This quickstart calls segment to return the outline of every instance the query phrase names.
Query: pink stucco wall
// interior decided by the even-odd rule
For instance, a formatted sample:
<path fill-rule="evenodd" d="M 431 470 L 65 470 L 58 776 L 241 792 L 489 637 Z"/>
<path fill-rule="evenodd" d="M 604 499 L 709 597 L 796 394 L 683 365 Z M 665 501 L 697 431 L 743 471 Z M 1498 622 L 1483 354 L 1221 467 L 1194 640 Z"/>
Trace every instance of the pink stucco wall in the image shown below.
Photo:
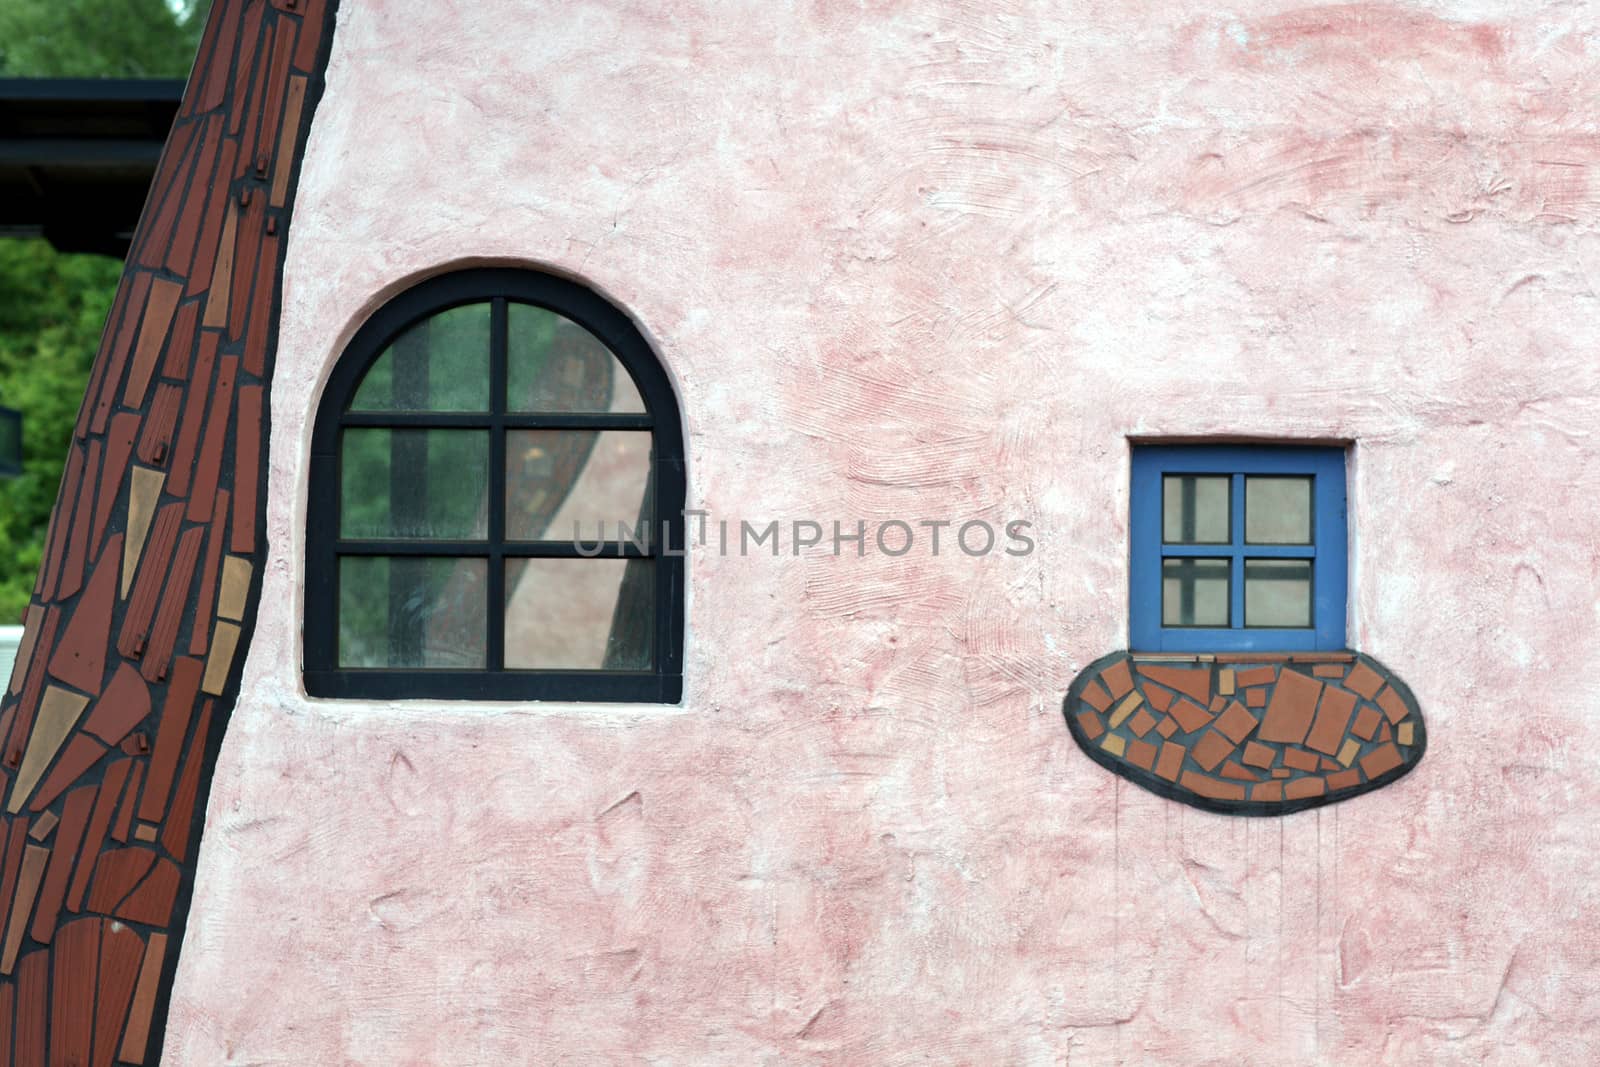
<path fill-rule="evenodd" d="M 218 766 L 167 1039 L 167 1064 L 836 1063 L 1590 1063 L 1600 1059 L 1600 605 L 1600 319 L 1600 33 L 1581 5 L 1507 0 L 1311 8 L 1244 0 L 1223 15 L 1178 2 L 556 3 L 345 0 L 291 233 L 273 408 L 270 564 L 242 693 Z M 677 382 L 687 424 L 691 501 L 719 518 L 1031 519 L 1039 548 L 1030 556 L 690 558 L 686 695 L 681 706 L 358 704 L 305 698 L 298 673 L 308 416 L 328 368 L 364 315 L 401 286 L 446 266 L 485 260 L 539 264 L 584 278 L 633 313 Z M 1069 740 L 1059 701 L 1082 664 L 1125 643 L 1128 438 L 1145 434 L 1353 440 L 1351 640 L 1408 680 L 1429 719 L 1429 756 L 1398 785 L 1338 806 L 1272 821 L 1211 816 L 1150 795 L 1094 766 Z"/>

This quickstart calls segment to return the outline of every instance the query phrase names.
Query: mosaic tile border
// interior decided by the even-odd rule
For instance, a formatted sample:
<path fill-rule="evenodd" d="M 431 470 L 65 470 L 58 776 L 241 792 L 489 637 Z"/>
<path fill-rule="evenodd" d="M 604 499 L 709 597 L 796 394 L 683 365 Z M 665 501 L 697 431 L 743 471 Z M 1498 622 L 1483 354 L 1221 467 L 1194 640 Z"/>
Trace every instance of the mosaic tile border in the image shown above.
<path fill-rule="evenodd" d="M 1073 680 L 1063 705 L 1064 716 L 1074 740 L 1096 763 L 1156 794 L 1209 811 L 1252 816 L 1283 815 L 1349 799 L 1390 784 L 1416 768 L 1427 748 L 1426 726 L 1412 691 L 1392 671 L 1360 652 L 1214 655 L 1139 655 L 1120 650 L 1094 661 Z"/>

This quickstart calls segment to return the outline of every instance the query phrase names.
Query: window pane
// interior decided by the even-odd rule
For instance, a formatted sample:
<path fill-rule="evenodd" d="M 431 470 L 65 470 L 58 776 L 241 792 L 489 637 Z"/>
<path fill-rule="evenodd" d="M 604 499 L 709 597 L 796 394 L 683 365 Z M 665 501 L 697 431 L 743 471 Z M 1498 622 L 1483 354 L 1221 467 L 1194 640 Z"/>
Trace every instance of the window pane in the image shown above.
<path fill-rule="evenodd" d="M 651 475 L 651 434 L 647 431 L 536 430 L 508 432 L 506 452 L 506 537 L 513 540 L 627 540 L 641 524 L 647 524 L 646 497 Z"/>
<path fill-rule="evenodd" d="M 1230 539 L 1230 478 L 1226 476 L 1202 475 L 1165 475 L 1163 479 L 1163 541 L 1170 544 L 1228 543 Z"/>
<path fill-rule="evenodd" d="M 408 557 L 342 557 L 339 562 L 339 666 L 359 668 L 436 668 L 481 669 L 485 664 L 487 562 L 483 559 Z"/>
<path fill-rule="evenodd" d="M 525 304 L 511 304 L 508 309 L 508 346 L 507 409 L 512 412 L 605 412 L 640 413 L 646 410 L 631 376 L 608 348 L 584 328 L 550 310 Z"/>
<path fill-rule="evenodd" d="M 449 309 L 416 323 L 390 345 L 367 372 L 350 404 L 350 411 L 420 411 L 483 412 L 489 410 L 490 304 L 480 303 Z"/>
<path fill-rule="evenodd" d="M 471 430 L 395 430 L 375 428 L 352 428 L 342 431 L 340 537 L 360 539 L 373 538 L 481 539 L 486 536 L 486 487 L 489 465 L 487 432 Z"/>
<path fill-rule="evenodd" d="M 1306 628 L 1312 626 L 1312 564 L 1306 560 L 1246 560 L 1244 567 L 1245 593 L 1245 625 L 1249 627 Z"/>
<path fill-rule="evenodd" d="M 1165 559 L 1162 570 L 1162 622 L 1163 626 L 1228 627 L 1230 616 L 1230 561 L 1225 559 Z"/>
<path fill-rule="evenodd" d="M 1308 477 L 1276 477 L 1250 476 L 1245 478 L 1246 542 L 1257 544 L 1309 544 L 1312 540 L 1312 479 Z"/>
<path fill-rule="evenodd" d="M 507 560 L 504 657 L 506 668 L 645 670 L 651 669 L 655 620 L 653 561 L 610 559 L 538 559 Z"/>

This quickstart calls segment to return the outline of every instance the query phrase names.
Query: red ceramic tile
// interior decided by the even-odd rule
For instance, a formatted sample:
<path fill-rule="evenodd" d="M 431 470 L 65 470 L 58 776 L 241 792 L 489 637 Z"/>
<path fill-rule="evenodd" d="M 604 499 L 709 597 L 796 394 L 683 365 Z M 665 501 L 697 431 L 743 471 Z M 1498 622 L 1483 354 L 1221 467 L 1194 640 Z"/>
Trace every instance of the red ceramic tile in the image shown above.
<path fill-rule="evenodd" d="M 1176 722 L 1170 716 L 1163 716 L 1158 723 L 1156 727 L 1157 733 L 1164 739 L 1170 739 L 1173 735 L 1177 733 L 1179 728 Z"/>
<path fill-rule="evenodd" d="M 311 73 L 317 69 L 317 57 L 324 35 L 319 31 L 323 23 L 323 5 L 326 0 L 304 0 L 303 6 L 302 29 L 293 58 L 293 66 L 302 72 Z"/>
<path fill-rule="evenodd" d="M 1207 731 L 1193 747 L 1190 755 L 1198 765 L 1208 772 L 1214 770 L 1218 764 L 1234 750 L 1235 744 L 1215 729 Z"/>
<path fill-rule="evenodd" d="M 1157 764 L 1155 768 L 1155 774 L 1170 781 L 1177 781 L 1186 750 L 1184 745 L 1168 741 L 1162 744 Z"/>
<path fill-rule="evenodd" d="M 1140 674 L 1164 686 L 1182 693 L 1203 706 L 1211 700 L 1211 672 L 1209 668 L 1178 668 L 1142 663 L 1137 668 Z"/>
<path fill-rule="evenodd" d="M 158 509 L 148 540 L 135 565 L 135 577 L 116 647 L 121 656 L 133 659 L 143 654 L 157 599 L 164 585 L 182 519 L 183 501 L 172 501 Z"/>
<path fill-rule="evenodd" d="M 210 516 L 227 438 L 234 387 L 238 369 L 238 356 L 226 355 L 219 360 L 219 369 L 213 390 L 203 443 L 197 458 L 196 469 L 188 507 L 188 519 L 192 522 L 204 522 Z"/>
<path fill-rule="evenodd" d="M 1320 761 L 1318 756 L 1299 748 L 1290 747 L 1283 750 L 1283 761 L 1286 767 L 1307 772 L 1314 772 L 1318 769 Z"/>
<path fill-rule="evenodd" d="M 1286 799 L 1292 800 L 1323 796 L 1326 787 L 1322 778 L 1311 777 L 1291 780 L 1284 783 L 1284 794 Z"/>
<path fill-rule="evenodd" d="M 1392 735 L 1390 725 L 1386 719 L 1381 722 L 1378 737 L 1379 742 L 1385 742 L 1390 740 Z"/>
<path fill-rule="evenodd" d="M 132 760 L 122 759 L 111 764 L 107 769 L 85 832 L 77 863 L 65 900 L 67 911 L 75 913 L 80 911 L 84 894 L 97 856 L 104 845 L 116 805 L 132 766 Z"/>
<path fill-rule="evenodd" d="M 1113 700 L 1118 700 L 1133 688 L 1133 684 L 1128 663 L 1125 659 L 1116 661 L 1101 672 L 1100 680 L 1106 684 L 1111 694 Z"/>
<path fill-rule="evenodd" d="M 1259 781 L 1259 775 L 1249 770 L 1233 760 L 1229 760 L 1224 763 L 1220 773 L 1226 778 L 1251 782 Z"/>
<path fill-rule="evenodd" d="M 1308 747 L 1331 755 L 1339 751 L 1356 702 L 1354 695 L 1337 688 L 1325 687 L 1317 707 L 1315 719 L 1304 743 Z"/>
<path fill-rule="evenodd" d="M 1236 744 L 1244 741 L 1257 726 L 1257 719 L 1242 705 L 1236 701 L 1228 702 L 1226 709 L 1216 721 L 1216 728 Z"/>
<path fill-rule="evenodd" d="M 122 902 L 114 911 L 115 917 L 124 921 L 165 927 L 169 922 L 181 879 L 180 871 L 176 864 L 161 857 L 147 876 Z"/>
<path fill-rule="evenodd" d="M 83 473 L 84 453 L 81 448 L 74 446 L 69 449 L 67 464 L 50 522 L 44 566 L 45 573 L 43 599 L 56 599 L 57 579 L 66 554 L 65 546 L 72 524 L 72 516 L 78 500 L 79 482 Z"/>
<path fill-rule="evenodd" d="M 28 806 L 34 812 L 43 811 L 58 796 L 82 777 L 107 751 L 105 747 L 80 733 L 67 739 L 64 750 L 30 799 Z"/>
<path fill-rule="evenodd" d="M 1270 781 L 1253 785 L 1250 790 L 1250 800 L 1257 802 L 1280 802 L 1283 798 L 1284 783 L 1280 781 Z"/>
<path fill-rule="evenodd" d="M 177 444 L 173 452 L 166 488 L 167 492 L 176 497 L 186 497 L 188 491 L 198 445 L 203 428 L 205 404 L 212 388 L 213 371 L 221 335 L 214 330 L 202 329 L 178 430 Z"/>
<path fill-rule="evenodd" d="M 137 933 L 122 924 L 109 922 L 104 924 L 94 1033 L 95 1051 L 94 1067 L 109 1067 L 114 1059 L 144 953 L 144 945 Z"/>
<path fill-rule="evenodd" d="M 47 1063 L 46 1035 L 49 1012 L 49 965 L 50 953 L 46 950 L 38 950 L 23 957 L 16 970 L 16 982 L 15 1063 L 20 1067 L 27 1065 L 39 1067 Z"/>
<path fill-rule="evenodd" d="M 145 679 L 153 683 L 164 680 L 174 651 L 178 630 L 191 600 L 189 593 L 206 528 L 197 526 L 184 531 L 173 560 L 171 571 L 161 593 L 160 605 L 151 628 L 146 649 L 141 658 L 140 671 Z M 209 620 L 197 620 L 196 627 L 209 625 Z"/>
<path fill-rule="evenodd" d="M 142 318 L 154 275 L 138 270 L 133 276 L 131 293 L 125 314 L 111 349 L 105 376 L 101 380 L 89 425 L 90 432 L 97 434 L 104 432 L 131 350 L 134 329 Z M 122 284 L 129 285 L 126 277 Z M 86 395 L 85 404 L 90 402 Z"/>
<path fill-rule="evenodd" d="M 132 409 L 143 408 L 150 382 L 168 335 L 182 290 L 182 282 L 158 277 L 152 281 L 148 303 L 131 361 L 122 399 L 122 406 Z"/>
<path fill-rule="evenodd" d="M 185 298 L 192 298 L 206 292 L 212 281 L 231 199 L 230 178 L 235 168 L 238 143 L 232 139 L 225 139 L 222 143 L 215 169 L 216 179 L 207 194 L 204 209 L 200 216 L 200 229 L 194 248 L 194 255 L 185 290 Z M 182 380 L 187 374 L 168 371 L 166 376 Z M 192 353 L 182 358 L 189 359 Z"/>
<path fill-rule="evenodd" d="M 1136 739 L 1129 742 L 1126 757 L 1127 761 L 1143 769 L 1150 770 L 1154 765 L 1157 755 L 1156 745 Z"/>
<path fill-rule="evenodd" d="M 264 64 L 267 47 L 267 38 L 262 32 L 263 4 L 249 6 L 241 29 L 239 59 L 232 71 L 232 91 L 230 97 L 228 132 L 235 136 L 241 134 L 245 116 L 256 116 L 259 107 L 253 107 L 249 95 L 256 66 Z"/>
<path fill-rule="evenodd" d="M 1205 727 L 1210 723 L 1211 717 L 1206 710 L 1184 699 L 1179 699 L 1172 706 L 1170 712 L 1171 716 L 1186 733 L 1192 733 Z"/>
<path fill-rule="evenodd" d="M 1227 699 L 1219 695 L 1213 697 L 1207 707 L 1208 711 L 1214 715 L 1222 711 L 1227 703 Z"/>
<path fill-rule="evenodd" d="M 110 745 L 116 744 L 147 717 L 151 709 L 151 699 L 148 687 L 131 664 L 123 662 L 119 666 L 103 697 L 95 702 L 82 728 Z"/>
<path fill-rule="evenodd" d="M 141 436 L 135 452 L 142 464 L 152 467 L 162 467 L 169 456 L 173 442 L 177 416 L 181 406 L 183 391 L 181 386 L 172 383 L 164 382 L 157 385 L 149 410 L 144 420 Z"/>
<path fill-rule="evenodd" d="M 1369 780 L 1377 778 L 1402 764 L 1403 759 L 1397 747 L 1392 742 L 1380 746 L 1359 759 L 1360 767 Z"/>
<path fill-rule="evenodd" d="M 109 915 L 147 875 L 158 857 L 156 851 L 141 847 L 108 850 L 100 855 L 86 905 L 88 911 Z"/>
<path fill-rule="evenodd" d="M 1091 741 L 1097 740 L 1105 731 L 1098 715 L 1091 711 L 1080 711 L 1077 716 L 1077 720 L 1086 738 Z"/>
<path fill-rule="evenodd" d="M 1137 736 L 1142 738 L 1154 728 L 1156 721 L 1145 708 L 1141 707 L 1128 722 L 1128 728 Z"/>
<path fill-rule="evenodd" d="M 1398 723 L 1405 718 L 1409 710 L 1405 703 L 1392 687 L 1383 690 L 1377 698 L 1377 702 L 1391 723 Z"/>
<path fill-rule="evenodd" d="M 147 1048 L 154 1007 L 160 987 L 160 977 L 167 946 L 167 936 L 163 933 L 152 933 L 143 959 L 119 1053 L 119 1062 L 142 1065 Z"/>
<path fill-rule="evenodd" d="M 9 912 L 14 903 L 25 847 L 28 843 L 27 826 L 21 819 L 14 819 L 7 825 L 0 826 L 0 841 L 4 842 L 3 873 L 0 877 L 0 937 L 9 926 Z"/>
<path fill-rule="evenodd" d="M 1243 756 L 1243 762 L 1252 766 L 1263 768 L 1270 768 L 1276 759 L 1277 749 L 1252 741 L 1245 745 Z"/>
<path fill-rule="evenodd" d="M 172 127 L 155 179 L 151 184 L 149 197 L 136 232 L 135 248 L 130 249 L 129 260 L 150 268 L 158 268 L 163 265 L 176 217 L 186 202 L 185 189 L 195 164 L 199 145 L 199 134 L 203 124 L 199 121 L 180 120 Z"/>
<path fill-rule="evenodd" d="M 1374 671 L 1364 663 L 1358 662 L 1351 671 L 1344 683 L 1345 687 L 1357 693 L 1368 700 L 1373 699 L 1384 684 L 1382 678 Z"/>
<path fill-rule="evenodd" d="M 237 223 L 235 258 L 231 280 L 227 339 L 237 341 L 244 337 L 247 313 L 250 309 L 259 258 L 258 254 L 265 227 L 266 198 L 263 190 L 254 190 Z"/>
<path fill-rule="evenodd" d="M 1321 770 L 1325 772 L 1336 772 L 1342 769 L 1342 765 L 1334 759 L 1325 756 L 1320 758 L 1319 765 Z"/>
<path fill-rule="evenodd" d="M 1184 771 L 1181 777 L 1181 784 L 1195 794 L 1213 799 L 1224 800 L 1244 800 L 1246 795 L 1246 787 L 1241 784 L 1226 782 L 1192 771 Z"/>
<path fill-rule="evenodd" d="M 1360 772 L 1352 768 L 1328 774 L 1325 779 L 1327 788 L 1331 793 L 1352 788 L 1360 784 L 1362 780 Z"/>
<path fill-rule="evenodd" d="M 1287 767 L 1277 767 L 1271 769 L 1271 775 L 1275 778 L 1288 778 L 1292 776 L 1293 772 Z"/>
<path fill-rule="evenodd" d="M 1278 668 L 1274 666 L 1264 666 L 1245 670 L 1238 671 L 1236 677 L 1236 686 L 1240 688 L 1261 685 L 1270 685 L 1276 681 L 1278 673 Z"/>
<path fill-rule="evenodd" d="M 126 844 L 130 832 L 133 812 L 137 805 L 144 769 L 142 760 L 134 763 L 123 798 L 113 822 L 111 833 L 112 840 Z"/>
<path fill-rule="evenodd" d="M 48 658 L 47 650 L 52 648 L 61 616 L 60 607 L 51 607 L 46 612 L 33 658 L 27 668 L 22 694 L 15 708 L 17 712 L 6 740 L 4 759 L 7 766 L 15 770 L 20 763 L 39 707 Z"/>
<path fill-rule="evenodd" d="M 211 625 L 200 620 L 210 620 L 213 614 L 221 558 L 226 538 L 225 523 L 229 512 L 230 494 L 226 489 L 218 489 L 207 536 L 207 545 L 193 617 L 197 621 L 191 628 L 191 638 L 188 650 L 190 655 L 204 655 L 207 651 Z"/>
<path fill-rule="evenodd" d="M 1244 691 L 1245 702 L 1248 707 L 1255 708 L 1264 708 L 1268 701 L 1268 690 L 1264 687 L 1252 687 Z"/>
<path fill-rule="evenodd" d="M 106 460 L 99 487 L 91 541 L 96 544 L 100 542 L 112 509 L 123 494 L 122 488 L 140 425 L 139 415 L 132 413 L 119 413 L 112 421 L 106 440 Z"/>
<path fill-rule="evenodd" d="M 1346 672 L 1346 668 L 1343 664 L 1330 663 L 1316 665 L 1313 669 L 1313 676 L 1324 679 L 1342 679 Z"/>
<path fill-rule="evenodd" d="M 1153 684 L 1147 684 L 1142 688 L 1149 704 L 1158 712 L 1166 712 L 1171 706 L 1175 695 L 1170 691 Z"/>
<path fill-rule="evenodd" d="M 1111 697 L 1097 679 L 1092 679 L 1084 686 L 1081 696 L 1083 700 L 1097 711 L 1102 713 L 1106 712 L 1112 702 Z M 208 562 L 212 558 L 208 552 Z"/>
<path fill-rule="evenodd" d="M 54 986 L 51 998 L 51 1054 L 53 1062 L 87 1066 L 90 1062 L 101 944 L 104 921 L 98 917 L 86 917 L 69 922 L 63 926 L 55 940 Z"/>
<path fill-rule="evenodd" d="M 1383 719 L 1376 709 L 1369 705 L 1364 704 L 1350 729 L 1353 735 L 1363 740 L 1371 740 L 1375 734 L 1380 723 Z"/>
<path fill-rule="evenodd" d="M 182 280 L 187 277 L 194 259 L 200 234 L 206 215 L 203 205 L 206 191 L 213 189 L 217 183 L 218 153 L 224 142 L 223 121 L 221 115 L 211 115 L 203 119 L 194 175 L 184 203 L 184 209 L 178 216 L 172 239 L 164 257 L 164 267 Z M 186 341 L 186 335 L 176 334 L 177 339 Z"/>
<path fill-rule="evenodd" d="M 1281 674 L 1259 729 L 1260 740 L 1282 743 L 1299 743 L 1304 739 L 1309 728 L 1323 687 L 1321 683 L 1297 672 L 1285 669 Z"/>
<path fill-rule="evenodd" d="M 98 694 L 101 688 L 116 595 L 117 581 L 121 557 L 121 534 L 114 536 L 115 548 L 108 541 L 108 550 L 101 557 L 49 661 L 48 669 L 51 676 L 88 694 Z"/>
<path fill-rule="evenodd" d="M 88 823 L 98 789 L 97 785 L 85 785 L 75 789 L 67 795 L 46 871 L 39 891 L 37 907 L 31 929 L 33 940 L 48 945 L 56 932 L 57 922 L 79 846 Z"/>
<path fill-rule="evenodd" d="M 88 549 L 95 485 L 97 480 L 101 443 L 95 438 L 90 444 L 78 484 L 72 522 L 69 528 L 67 555 L 62 569 L 56 593 L 56 599 L 63 600 L 78 592 L 81 587 L 84 566 Z M 80 459 L 79 446 L 71 446 L 73 461 Z"/>
<path fill-rule="evenodd" d="M 201 660 L 190 657 L 181 657 L 175 662 L 161 716 L 154 752 L 150 762 L 149 779 L 144 790 L 138 816 L 148 822 L 162 822 L 170 790 L 195 706 L 203 667 Z"/>

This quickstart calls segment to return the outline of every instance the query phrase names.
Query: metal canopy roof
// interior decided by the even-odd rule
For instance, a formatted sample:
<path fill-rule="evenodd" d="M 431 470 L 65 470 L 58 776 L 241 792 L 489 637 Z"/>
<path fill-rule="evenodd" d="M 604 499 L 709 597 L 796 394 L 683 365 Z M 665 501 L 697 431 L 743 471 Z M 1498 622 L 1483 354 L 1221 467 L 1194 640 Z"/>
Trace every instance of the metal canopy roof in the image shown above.
<path fill-rule="evenodd" d="M 62 252 L 93 252 L 124 257 L 180 102 L 183 80 L 67 79 L 0 79 L 0 236 L 43 236 Z"/>

